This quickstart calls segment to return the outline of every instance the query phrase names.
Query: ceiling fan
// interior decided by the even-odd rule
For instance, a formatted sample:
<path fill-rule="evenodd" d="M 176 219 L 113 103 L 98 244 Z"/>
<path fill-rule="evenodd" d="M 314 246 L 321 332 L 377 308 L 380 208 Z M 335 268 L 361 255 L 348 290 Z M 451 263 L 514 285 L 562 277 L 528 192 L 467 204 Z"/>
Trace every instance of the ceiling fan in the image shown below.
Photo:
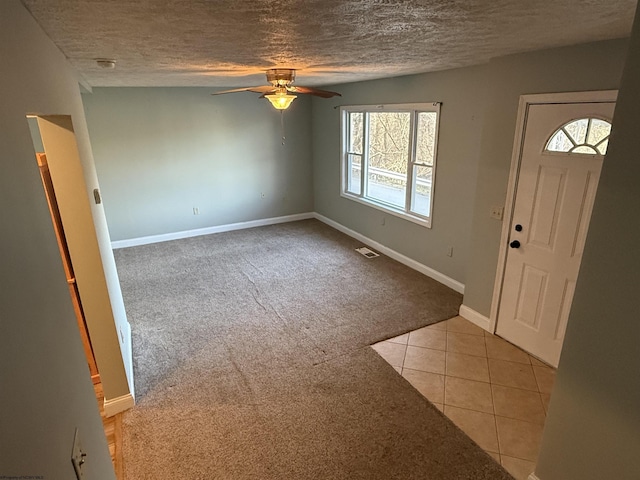
<path fill-rule="evenodd" d="M 287 109 L 296 97 L 295 93 L 312 95 L 324 98 L 329 98 L 342 95 L 340 93 L 308 87 L 298 86 L 293 85 L 296 73 L 295 69 L 288 69 L 279 68 L 266 70 L 266 75 L 267 81 L 272 85 L 264 86 L 247 87 L 211 93 L 215 95 L 248 91 L 262 94 L 259 98 L 267 98 L 276 109 L 281 110 Z"/>

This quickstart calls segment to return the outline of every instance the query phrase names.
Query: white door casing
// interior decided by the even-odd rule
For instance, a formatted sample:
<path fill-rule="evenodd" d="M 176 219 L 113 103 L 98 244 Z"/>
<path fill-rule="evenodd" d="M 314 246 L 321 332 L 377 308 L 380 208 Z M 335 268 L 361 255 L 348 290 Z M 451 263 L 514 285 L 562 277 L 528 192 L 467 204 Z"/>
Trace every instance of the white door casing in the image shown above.
<path fill-rule="evenodd" d="M 507 231 L 503 238 L 504 269 L 501 276 L 501 291 L 497 311 L 497 334 L 517 345 L 555 367 L 558 363 L 594 199 L 597 187 L 603 156 L 577 153 L 560 153 L 544 151 L 547 141 L 560 126 L 579 118 L 598 118 L 612 121 L 614 102 L 527 104 L 514 191 L 514 200 Z M 515 241 L 521 245 L 508 246 Z"/>

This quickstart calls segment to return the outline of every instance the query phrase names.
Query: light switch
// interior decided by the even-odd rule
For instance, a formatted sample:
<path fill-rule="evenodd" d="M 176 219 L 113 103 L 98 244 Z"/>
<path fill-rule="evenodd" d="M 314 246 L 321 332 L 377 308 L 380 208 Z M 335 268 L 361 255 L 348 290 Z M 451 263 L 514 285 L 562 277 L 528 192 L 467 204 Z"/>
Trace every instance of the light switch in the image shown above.
<path fill-rule="evenodd" d="M 83 480 L 84 478 L 83 469 L 86 459 L 87 454 L 83 450 L 80 442 L 79 431 L 76 427 L 73 445 L 72 456 L 71 460 L 78 480 Z"/>

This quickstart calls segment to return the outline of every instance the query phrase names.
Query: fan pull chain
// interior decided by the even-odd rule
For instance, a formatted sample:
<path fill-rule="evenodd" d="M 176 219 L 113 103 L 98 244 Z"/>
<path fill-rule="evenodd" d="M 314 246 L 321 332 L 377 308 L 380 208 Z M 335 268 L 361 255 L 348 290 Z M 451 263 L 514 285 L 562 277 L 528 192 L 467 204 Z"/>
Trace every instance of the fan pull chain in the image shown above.
<path fill-rule="evenodd" d="M 285 136 L 284 117 L 284 110 L 280 110 L 281 118 L 281 127 L 282 143 L 283 147 L 285 144 Z"/>

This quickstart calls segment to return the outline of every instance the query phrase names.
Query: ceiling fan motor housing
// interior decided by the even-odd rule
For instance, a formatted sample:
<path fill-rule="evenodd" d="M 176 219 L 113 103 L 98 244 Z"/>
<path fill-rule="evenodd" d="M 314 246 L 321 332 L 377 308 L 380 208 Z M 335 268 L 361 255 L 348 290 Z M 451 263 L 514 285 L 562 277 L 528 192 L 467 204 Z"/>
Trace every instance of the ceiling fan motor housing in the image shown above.
<path fill-rule="evenodd" d="M 266 75 L 267 81 L 275 87 L 279 87 L 291 85 L 295 80 L 295 69 L 271 69 L 266 71 Z"/>

